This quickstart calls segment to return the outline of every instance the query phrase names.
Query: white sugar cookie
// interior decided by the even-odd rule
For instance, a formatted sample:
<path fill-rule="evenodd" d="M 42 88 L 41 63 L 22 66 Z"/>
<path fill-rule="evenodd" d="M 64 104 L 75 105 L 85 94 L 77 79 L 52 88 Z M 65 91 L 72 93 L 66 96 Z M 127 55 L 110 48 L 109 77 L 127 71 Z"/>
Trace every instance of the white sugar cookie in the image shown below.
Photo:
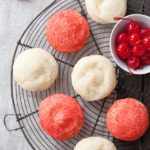
<path fill-rule="evenodd" d="M 13 68 L 13 74 L 15 79 L 20 86 L 24 89 L 31 91 L 40 91 L 48 89 L 53 83 L 57 77 L 58 71 L 58 65 L 54 57 L 49 53 L 45 50 L 38 48 L 33 48 L 35 49 L 30 49 L 23 52 L 18 56 L 14 63 Z"/>
<path fill-rule="evenodd" d="M 75 150 L 117 150 L 114 144 L 110 141 L 104 138 L 100 137 L 88 137 L 90 138 L 85 138 L 78 142 L 74 149 Z"/>
<path fill-rule="evenodd" d="M 118 21 L 114 21 L 113 18 L 114 17 L 124 17 L 127 9 L 127 0 L 85 0 L 87 10 L 89 15 L 93 20 L 102 24 L 112 23 L 116 23 Z"/>
<path fill-rule="evenodd" d="M 75 91 L 83 98 L 88 101 L 93 101 L 102 99 L 108 96 L 113 90 L 116 86 L 116 75 L 115 70 L 112 63 L 111 63 L 109 59 L 100 55 L 90 55 L 92 56 L 83 57 L 85 58 L 80 59 L 74 67 L 73 70 L 71 77 L 72 77 L 72 84 Z"/>

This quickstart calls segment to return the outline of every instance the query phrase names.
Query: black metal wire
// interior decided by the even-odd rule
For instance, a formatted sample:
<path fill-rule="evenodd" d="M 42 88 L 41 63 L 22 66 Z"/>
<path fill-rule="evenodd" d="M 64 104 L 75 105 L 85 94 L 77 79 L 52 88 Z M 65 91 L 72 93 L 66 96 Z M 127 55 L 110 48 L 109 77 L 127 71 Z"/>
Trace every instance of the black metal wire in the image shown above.
<path fill-rule="evenodd" d="M 133 97 L 138 99 L 142 101 L 149 109 L 150 103 L 147 98 L 150 98 L 150 88 L 147 89 L 150 85 L 147 81 L 149 81 L 149 76 L 143 77 L 139 76 L 135 76 L 131 77 L 128 73 L 126 73 L 120 69 L 116 65 L 110 53 L 109 46 L 109 38 L 111 31 L 113 27 L 113 24 L 103 25 L 98 24 L 90 19 L 86 10 L 84 0 L 72 0 L 68 1 L 62 0 L 56 0 L 51 4 L 36 17 L 29 25 L 26 29 L 17 43 L 17 46 L 13 56 L 11 72 L 11 92 L 12 100 L 17 120 L 20 126 L 23 133 L 25 137 L 33 149 L 38 150 L 72 150 L 76 143 L 81 139 L 93 135 L 102 136 L 109 139 L 113 140 L 116 145 L 118 150 L 137 150 L 148 149 L 149 145 L 148 139 L 149 141 L 150 136 L 148 133 L 142 138 L 138 141 L 130 142 L 123 142 L 119 140 L 113 138 L 109 132 L 106 126 L 106 114 L 111 105 L 119 98 Z M 109 58 L 115 66 L 117 74 L 118 84 L 116 89 L 112 93 L 109 97 L 101 101 L 93 102 L 87 102 L 80 97 L 73 89 L 70 85 L 71 85 L 71 80 L 70 76 L 74 65 L 80 58 L 94 54 L 101 54 Z M 65 141 L 58 141 L 52 138 L 45 133 L 41 128 L 39 123 L 38 108 L 39 104 L 41 100 L 50 95 L 56 93 L 62 93 L 67 94 L 75 98 L 82 105 L 85 117 L 85 121 L 84 125 L 82 129 L 78 135 L 72 139 Z M 23 51 L 29 48 L 33 48 L 34 47 L 40 47 L 49 51 L 56 59 L 59 65 L 59 72 L 58 77 L 56 81 L 51 88 L 45 91 L 39 92 L 31 92 L 25 91 L 19 87 L 16 83 L 13 78 L 13 63 L 15 58 Z M 59 52 L 54 50 L 48 43 L 45 36 L 45 30 L 46 24 L 50 16 L 56 12 L 65 9 L 70 9 L 75 10 L 79 12 L 88 20 L 91 30 L 91 34 L 87 43 L 83 50 L 81 51 L 70 54 L 63 54 Z M 136 13 L 142 13 L 150 15 L 150 11 L 148 10 L 150 7 L 150 2 L 147 0 L 128 0 L 128 9 L 127 14 Z M 22 114 L 20 116 L 16 114 Z"/>

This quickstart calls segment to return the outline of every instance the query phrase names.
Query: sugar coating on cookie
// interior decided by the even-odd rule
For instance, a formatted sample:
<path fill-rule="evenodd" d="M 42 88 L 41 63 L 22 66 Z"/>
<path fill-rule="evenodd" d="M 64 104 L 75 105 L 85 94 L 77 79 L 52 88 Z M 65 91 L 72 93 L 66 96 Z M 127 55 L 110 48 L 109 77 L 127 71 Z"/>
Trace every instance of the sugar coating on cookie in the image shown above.
<path fill-rule="evenodd" d="M 89 15 L 93 20 L 102 24 L 112 23 L 116 23 L 118 21 L 114 21 L 113 18 L 116 17 L 124 17 L 127 9 L 127 0 L 85 0 L 87 10 Z"/>
<path fill-rule="evenodd" d="M 88 137 L 90 138 L 85 138 L 78 142 L 75 147 L 74 150 L 117 150 L 114 144 L 110 141 L 104 138 L 100 137 Z"/>
<path fill-rule="evenodd" d="M 78 134 L 82 127 L 84 122 L 84 116 L 83 111 L 80 105 L 76 100 L 71 97 L 67 95 L 61 94 L 55 94 L 48 97 L 42 101 L 39 107 L 39 118 L 41 126 L 45 132 L 54 138 L 58 140 L 66 140 L 72 138 Z"/>
<path fill-rule="evenodd" d="M 34 49 L 30 49 L 23 52 L 17 57 L 13 65 L 13 73 L 14 77 L 17 82 L 23 89 L 31 91 L 40 91 L 48 89 L 53 83 L 57 77 L 58 71 L 58 65 L 54 57 L 49 53 L 45 50 L 38 48 L 32 48 Z"/>
<path fill-rule="evenodd" d="M 116 86 L 116 75 L 115 70 L 112 63 L 111 64 L 110 60 L 103 56 L 99 55 L 93 55 L 85 57 L 84 57 L 79 60 L 75 65 L 73 69 L 73 71 L 71 75 L 72 81 L 72 85 L 75 91 L 83 98 L 88 101 L 93 101 L 100 100 L 108 96 L 113 90 Z"/>
<path fill-rule="evenodd" d="M 57 50 L 64 53 L 71 53 L 77 51 L 78 51 L 83 48 L 87 41 L 90 33 L 89 25 L 86 19 L 79 13 L 75 11 L 71 10 L 62 10 L 64 11 L 60 11 L 51 16 L 48 22 L 46 29 L 46 33 L 47 39 L 52 46 L 53 47 Z"/>
<path fill-rule="evenodd" d="M 117 101 L 112 105 L 107 114 L 106 120 L 108 129 L 115 138 L 127 141 L 132 141 L 136 140 L 142 136 L 144 134 L 148 127 L 149 123 L 149 118 L 147 108 L 140 102 L 132 98 L 125 98 L 127 99 L 122 99 Z"/>

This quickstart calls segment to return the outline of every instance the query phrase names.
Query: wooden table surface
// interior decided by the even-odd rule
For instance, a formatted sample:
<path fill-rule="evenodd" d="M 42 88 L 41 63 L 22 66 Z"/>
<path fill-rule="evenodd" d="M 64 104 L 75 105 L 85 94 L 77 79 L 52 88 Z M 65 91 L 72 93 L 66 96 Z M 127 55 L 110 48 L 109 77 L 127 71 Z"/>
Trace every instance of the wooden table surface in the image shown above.
<path fill-rule="evenodd" d="M 34 17 L 49 4 L 53 1 L 51 0 L 0 0 L 0 57 L 0 110 L 0 150 L 31 150 L 31 148 L 25 139 L 21 131 L 8 132 L 4 126 L 3 121 L 4 116 L 7 114 L 13 114 L 14 112 L 12 101 L 10 95 L 10 72 L 12 57 L 13 54 L 16 46 L 16 43 L 24 30 Z M 7 123 L 9 128 L 13 128 L 18 126 L 18 123 L 15 122 L 15 118 L 13 117 L 8 119 Z"/>

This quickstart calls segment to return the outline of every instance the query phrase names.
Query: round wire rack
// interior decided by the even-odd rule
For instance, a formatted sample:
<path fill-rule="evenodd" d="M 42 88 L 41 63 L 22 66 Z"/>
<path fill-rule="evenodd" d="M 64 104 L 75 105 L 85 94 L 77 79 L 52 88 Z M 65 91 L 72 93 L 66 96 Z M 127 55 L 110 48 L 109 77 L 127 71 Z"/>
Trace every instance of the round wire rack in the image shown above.
<path fill-rule="evenodd" d="M 13 57 L 12 66 L 15 59 L 21 52 L 27 49 L 35 47 L 39 47 L 44 49 L 50 52 L 56 59 L 59 65 L 59 73 L 57 79 L 50 89 L 40 92 L 31 92 L 24 90 L 18 86 L 13 77 L 13 66 L 11 69 L 11 94 L 16 118 L 21 130 L 25 137 L 28 142 L 34 150 L 72 150 L 78 141 L 85 137 L 94 136 L 101 136 L 110 140 L 114 142 L 118 150 L 150 150 L 150 146 L 149 142 L 150 138 L 150 131 L 149 129 L 143 137 L 136 141 L 132 142 L 126 142 L 118 140 L 112 137 L 108 130 L 106 126 L 106 119 L 105 121 L 106 114 L 111 105 L 118 99 L 122 98 L 131 97 L 135 98 L 143 102 L 147 107 L 150 111 L 150 101 L 149 103 L 150 95 L 150 75 L 140 76 L 131 76 L 119 68 L 114 61 L 111 55 L 109 45 L 109 38 L 114 24 L 101 25 L 91 20 L 87 12 L 85 5 L 84 0 L 55 0 L 34 19 L 29 25 L 26 29 L 17 43 L 17 46 Z M 84 56 L 92 55 L 95 54 L 99 54 L 104 56 L 110 59 L 114 65 L 116 69 L 117 76 L 118 82 L 117 86 L 110 96 L 100 101 L 94 102 L 87 102 L 78 95 L 73 89 L 71 85 L 71 73 L 74 66 L 77 61 Z M 77 100 L 81 105 L 83 109 L 85 118 L 84 125 L 82 129 L 77 136 L 69 140 L 65 141 L 59 141 L 54 139 L 45 133 L 41 128 L 39 123 L 38 108 L 40 102 L 45 98 L 50 95 L 56 93 L 63 93 L 71 96 Z M 46 38 L 45 33 L 45 28 L 49 17 L 58 11 L 68 9 L 77 11 L 83 15 L 88 21 L 90 26 L 91 32 L 89 39 L 85 47 L 81 50 L 77 52 L 69 54 L 64 54 L 57 51 L 49 44 Z M 139 13 L 147 15 L 150 15 L 150 0 L 128 0 L 128 7 L 127 14 Z"/>

